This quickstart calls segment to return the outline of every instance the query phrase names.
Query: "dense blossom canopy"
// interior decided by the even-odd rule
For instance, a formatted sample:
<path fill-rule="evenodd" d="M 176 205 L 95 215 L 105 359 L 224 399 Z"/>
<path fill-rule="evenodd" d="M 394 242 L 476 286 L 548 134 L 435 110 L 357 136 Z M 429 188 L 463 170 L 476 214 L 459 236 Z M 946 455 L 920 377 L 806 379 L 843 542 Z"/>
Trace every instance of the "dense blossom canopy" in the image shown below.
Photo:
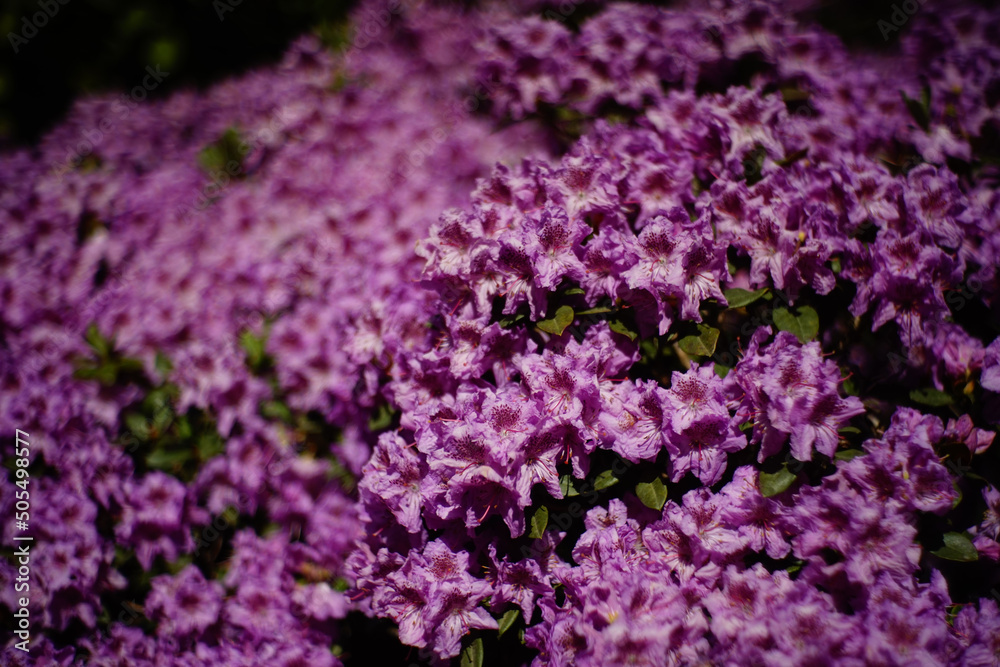
<path fill-rule="evenodd" d="M 84 99 L 37 147 L 0 157 L 0 422 L 29 434 L 32 555 L 30 655 L 5 638 L 4 665 L 300 665 L 379 664 L 385 643 L 414 647 L 391 655 L 429 665 L 487 652 L 486 664 L 595 665 L 1000 664 L 1000 482 L 994 438 L 1000 419 L 1000 145 L 1000 13 L 965 6 L 922 4 L 898 39 L 879 54 L 850 49 L 812 21 L 809 4 L 738 0 L 665 8 L 631 4 L 520 2 L 475 7 L 371 0 L 355 10 L 354 25 L 379 27 L 336 46 L 304 36 L 278 66 L 139 106 L 95 144 L 83 138 L 113 111 L 112 97 Z M 0 560 L 0 607 L 18 609 L 15 562 Z M 14 476 L 0 488 L 3 516 L 15 515 Z M 2 525 L 5 546 L 18 531 L 11 520 Z"/>

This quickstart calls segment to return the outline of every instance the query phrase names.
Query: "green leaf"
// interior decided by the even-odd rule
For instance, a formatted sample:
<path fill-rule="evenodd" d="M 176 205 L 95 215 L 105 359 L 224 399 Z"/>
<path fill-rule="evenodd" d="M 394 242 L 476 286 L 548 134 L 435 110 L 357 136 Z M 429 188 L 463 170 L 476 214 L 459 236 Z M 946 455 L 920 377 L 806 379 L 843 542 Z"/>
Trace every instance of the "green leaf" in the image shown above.
<path fill-rule="evenodd" d="M 630 329 L 621 321 L 616 319 L 616 320 L 609 320 L 609 328 L 616 333 L 627 336 L 633 343 L 638 337 L 638 333 Z"/>
<path fill-rule="evenodd" d="M 85 340 L 101 359 L 109 356 L 112 350 L 112 343 L 100 333 L 96 323 L 91 323 L 88 327 L 85 334 Z"/>
<path fill-rule="evenodd" d="M 714 364 L 714 370 L 716 374 L 721 378 L 725 378 L 731 370 L 731 367 L 718 363 Z"/>
<path fill-rule="evenodd" d="M 850 426 L 846 426 L 839 429 L 838 428 L 838 432 L 842 434 L 859 434 L 862 432 L 856 427 Z"/>
<path fill-rule="evenodd" d="M 112 364 L 108 363 L 104 363 L 96 367 L 85 367 L 79 368 L 74 371 L 74 378 L 84 380 L 94 380 L 106 386 L 110 386 L 116 383 L 117 375 L 117 368 Z"/>
<path fill-rule="evenodd" d="M 247 363 L 252 370 L 256 370 L 260 368 L 265 358 L 266 335 L 257 336 L 252 331 L 244 331 L 240 336 L 240 342 L 247 355 Z"/>
<path fill-rule="evenodd" d="M 649 338 L 640 342 L 641 363 L 650 363 L 658 357 L 660 351 L 659 338 Z"/>
<path fill-rule="evenodd" d="M 120 374 L 122 372 L 127 373 L 142 373 L 144 370 L 144 365 L 140 360 L 128 357 L 122 357 L 117 360 L 117 369 Z"/>
<path fill-rule="evenodd" d="M 165 384 L 151 389 L 144 400 L 144 403 L 148 404 L 153 410 L 160 410 L 165 408 L 171 410 L 173 409 L 173 399 L 179 395 L 179 391 L 174 385 L 168 384 Z"/>
<path fill-rule="evenodd" d="M 577 295 L 586 294 L 584 289 L 577 287 L 567 289 L 564 293 L 566 295 Z"/>
<path fill-rule="evenodd" d="M 330 480 L 336 480 L 346 491 L 351 492 L 356 486 L 357 482 L 352 473 L 342 464 L 335 458 L 330 460 L 330 466 L 326 477 Z"/>
<path fill-rule="evenodd" d="M 724 296 L 730 308 L 738 308 L 747 306 L 757 301 L 767 293 L 768 288 L 762 288 L 755 291 L 751 291 L 740 288 L 732 288 L 724 291 Z"/>
<path fill-rule="evenodd" d="M 767 154 L 766 150 L 759 144 L 746 154 L 742 162 L 744 170 L 744 177 L 748 186 L 752 186 L 758 182 L 763 178 L 762 167 Z"/>
<path fill-rule="evenodd" d="M 166 566 L 168 572 L 173 575 L 176 575 L 192 562 L 192 556 L 185 555 L 178 558 L 178 559 L 167 563 Z"/>
<path fill-rule="evenodd" d="M 815 338 L 819 331 L 819 320 L 817 312 L 811 306 L 803 306 L 795 309 L 796 313 L 784 307 L 775 308 L 773 315 L 774 323 L 780 331 L 787 331 L 793 333 L 803 344 Z"/>
<path fill-rule="evenodd" d="M 655 510 L 662 510 L 668 495 L 667 489 L 660 478 L 656 478 L 651 482 L 646 483 L 642 482 L 637 484 L 636 489 L 636 494 L 642 503 L 648 507 Z"/>
<path fill-rule="evenodd" d="M 599 491 L 615 485 L 620 481 L 614 474 L 612 470 L 606 470 L 597 475 L 594 482 L 594 489 Z"/>
<path fill-rule="evenodd" d="M 838 461 L 849 461 L 857 457 L 865 454 L 864 450 L 854 448 L 838 451 L 834 454 L 834 459 Z"/>
<path fill-rule="evenodd" d="M 498 322 L 502 328 L 508 329 L 521 322 L 527 319 L 525 313 L 517 313 L 513 315 L 501 317 Z"/>
<path fill-rule="evenodd" d="M 160 449 L 151 453 L 147 458 L 147 465 L 151 468 L 167 471 L 173 471 L 182 467 L 191 459 L 192 455 L 191 451 L 187 450 L 176 450 L 172 451 L 164 449 Z"/>
<path fill-rule="evenodd" d="M 959 484 L 957 480 L 953 478 L 952 481 L 953 488 L 955 492 L 955 497 L 953 501 L 950 509 L 954 509 L 962 502 L 964 495 Z"/>
<path fill-rule="evenodd" d="M 77 241 L 81 244 L 100 231 L 106 230 L 107 226 L 99 217 L 92 213 L 86 213 L 80 217 L 77 229 Z"/>
<path fill-rule="evenodd" d="M 162 433 L 168 428 L 173 421 L 175 416 L 171 404 L 163 404 L 156 409 L 152 420 L 152 426 L 158 431 Z"/>
<path fill-rule="evenodd" d="M 786 155 L 785 157 L 780 160 L 776 161 L 776 164 L 782 167 L 788 167 L 804 157 L 808 154 L 808 148 L 804 148 Z"/>
<path fill-rule="evenodd" d="M 351 83 L 351 78 L 342 71 L 338 71 L 333 76 L 328 88 L 329 91 L 335 93 L 339 92 L 344 89 L 347 85 Z"/>
<path fill-rule="evenodd" d="M 177 421 L 176 427 L 178 439 L 186 439 L 192 437 L 193 430 L 189 418 L 185 415 L 181 415 Z"/>
<path fill-rule="evenodd" d="M 677 342 L 680 349 L 690 355 L 703 356 L 710 356 L 714 353 L 720 334 L 719 330 L 704 324 L 698 324 L 699 334 L 682 338 Z"/>
<path fill-rule="evenodd" d="M 966 534 L 955 532 L 950 532 L 943 535 L 944 547 L 932 552 L 936 556 L 949 560 L 964 562 L 970 562 L 978 560 L 978 551 Z"/>
<path fill-rule="evenodd" d="M 925 388 L 910 391 L 909 395 L 911 400 L 924 405 L 935 407 L 939 407 L 952 404 L 953 400 L 950 395 L 934 388 Z"/>
<path fill-rule="evenodd" d="M 531 519 L 530 524 L 530 529 L 529 538 L 536 539 L 543 537 L 548 522 L 549 514 L 547 507 L 541 506 L 536 510 Z"/>
<path fill-rule="evenodd" d="M 561 476 L 560 481 L 560 489 L 564 497 L 571 497 L 579 495 L 578 491 L 574 486 L 571 475 L 568 473 Z"/>
<path fill-rule="evenodd" d="M 780 470 L 775 473 L 767 473 L 761 472 L 759 475 L 759 486 L 762 496 L 767 497 L 771 497 L 780 493 L 788 489 L 796 479 L 796 475 L 783 466 Z"/>
<path fill-rule="evenodd" d="M 477 638 L 466 646 L 461 652 L 460 667 L 482 667 L 484 656 L 483 642 L 481 638 Z"/>
<path fill-rule="evenodd" d="M 226 130 L 218 140 L 202 149 L 198 156 L 199 165 L 210 174 L 215 174 L 219 172 L 226 172 L 233 176 L 241 176 L 243 159 L 247 145 L 243 141 L 239 132 L 236 128 L 232 127 Z"/>
<path fill-rule="evenodd" d="M 798 560 L 793 563 L 786 569 L 786 574 L 791 575 L 801 570 L 806 561 Z"/>
<path fill-rule="evenodd" d="M 167 356 L 158 350 L 155 356 L 155 368 L 160 375 L 165 379 L 167 378 L 173 369 L 173 364 Z"/>
<path fill-rule="evenodd" d="M 502 617 L 498 621 L 498 637 L 501 637 L 514 625 L 521 614 L 520 610 L 516 609 L 511 609 L 504 613 Z"/>
<path fill-rule="evenodd" d="M 375 414 L 369 417 L 368 427 L 369 431 L 374 433 L 389 428 L 393 423 L 396 412 L 384 404 L 380 404 Z"/>
<path fill-rule="evenodd" d="M 291 409 L 284 402 L 276 400 L 269 400 L 261 403 L 260 408 L 261 415 L 270 420 L 276 420 L 288 423 L 292 423 L 293 419 L 293 415 Z"/>
<path fill-rule="evenodd" d="M 607 307 L 597 307 L 577 312 L 576 315 L 580 316 L 587 315 L 603 314 L 607 313 L 612 312 L 612 309 Z"/>
<path fill-rule="evenodd" d="M 213 432 L 205 432 L 199 436 L 197 444 L 197 449 L 199 457 L 201 461 L 206 461 L 220 454 L 224 451 L 224 443 L 217 433 Z"/>
<path fill-rule="evenodd" d="M 567 327 L 571 325 L 575 317 L 574 308 L 564 305 L 558 308 L 553 318 L 540 321 L 537 323 L 537 327 L 544 332 L 556 335 L 561 335 Z"/>
<path fill-rule="evenodd" d="M 925 132 L 928 131 L 930 121 L 928 108 L 919 100 L 908 97 L 905 93 L 901 91 L 901 95 L 907 109 L 916 122 Z"/>
<path fill-rule="evenodd" d="M 145 440 L 149 438 L 149 422 L 145 417 L 137 413 L 128 413 L 124 416 L 124 420 L 127 430 L 141 440 Z"/>

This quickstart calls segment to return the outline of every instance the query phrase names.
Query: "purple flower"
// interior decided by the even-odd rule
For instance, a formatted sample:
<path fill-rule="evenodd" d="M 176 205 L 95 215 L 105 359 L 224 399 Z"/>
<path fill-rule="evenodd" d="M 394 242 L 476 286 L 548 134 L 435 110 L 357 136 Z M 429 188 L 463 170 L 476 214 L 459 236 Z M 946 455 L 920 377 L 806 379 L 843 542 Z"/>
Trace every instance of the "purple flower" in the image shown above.
<path fill-rule="evenodd" d="M 303 612 L 311 618 L 321 621 L 344 618 L 352 608 L 350 602 L 344 594 L 331 588 L 325 581 L 318 584 L 296 587 L 292 597 L 292 602 L 301 608 Z"/>
<path fill-rule="evenodd" d="M 968 448 L 970 455 L 976 455 L 984 453 L 991 445 L 995 439 L 996 433 L 975 427 L 971 418 L 967 414 L 955 419 L 948 419 L 943 437 L 963 444 Z"/>
<path fill-rule="evenodd" d="M 817 3 L 728 2 L 710 6 L 590 5 L 578 16 L 547 0 L 460 11 L 444 6 L 394 8 L 374 0 L 358 8 L 354 45 L 337 55 L 311 37 L 296 41 L 280 64 L 207 89 L 134 106 L 106 132 L 116 101 L 104 96 L 82 101 L 36 145 L 0 157 L 0 410 L 6 432 L 31 431 L 32 562 L 44 576 L 32 584 L 33 658 L 6 642 L 1 662 L 23 663 L 338 665 L 333 652 L 354 611 L 396 624 L 399 639 L 446 662 L 472 631 L 496 629 L 494 614 L 517 608 L 537 664 L 989 664 L 995 660 L 998 610 L 988 599 L 954 613 L 945 576 L 922 552 L 926 525 L 966 527 L 984 558 L 1000 558 L 1000 493 L 972 474 L 953 481 L 953 463 L 988 454 L 1000 388 L 1000 342 L 985 340 L 999 296 L 1000 196 L 988 149 L 997 135 L 997 15 L 992 9 L 926 6 L 910 20 L 892 52 L 857 53 L 809 18 Z M 175 391 L 168 434 L 191 445 L 189 462 L 171 472 L 145 472 L 163 439 L 116 442 L 123 416 Z M 659 336 L 659 350 L 702 318 L 747 351 L 723 381 L 709 363 L 681 372 L 672 353 L 641 354 Z M 176 561 L 180 572 L 155 577 L 144 605 L 156 635 L 100 620 L 101 601 L 144 583 L 114 557 L 120 548 L 148 571 Z M 813 344 L 757 326 L 779 302 L 815 306 L 825 328 Z M 788 452 L 808 464 L 785 493 L 763 498 L 758 467 L 735 462 Z M 891 402 L 928 383 L 956 398 L 951 422 L 896 406 Z M 527 516 L 542 505 L 584 517 L 584 532 L 550 529 L 534 541 L 524 535 Z M 834 461 L 847 422 L 867 409 L 864 454 Z M 659 515 L 638 500 L 636 481 L 670 476 L 672 496 Z M 217 563 L 192 541 L 236 517 L 241 516 Z M 207 164 L 234 135 L 248 147 L 227 174 Z M 744 308 L 725 308 L 724 288 L 769 289 L 766 299 Z M 986 500 L 984 517 L 962 518 L 956 484 Z M 573 326 L 556 336 L 539 323 L 563 305 L 574 308 Z M 0 564 L 3 606 L 16 608 L 13 565 Z M 212 458 L 199 444 L 203 426 L 219 432 L 226 454 Z M 857 398 L 838 391 L 845 362 L 854 365 Z M 0 509 L 15 512 L 15 484 L 0 488 Z M 577 479 L 578 497 L 562 499 L 566 473 Z M 905 376 L 895 370 L 891 350 L 906 352 Z"/>
<path fill-rule="evenodd" d="M 520 608 L 524 622 L 530 624 L 537 598 L 546 598 L 553 595 L 553 589 L 548 577 L 543 572 L 537 561 L 529 558 L 514 562 L 509 562 L 506 556 L 498 560 L 495 545 L 490 544 L 489 549 L 492 568 L 488 579 L 493 588 L 493 595 L 491 599 L 491 607 L 495 610 L 502 610 L 505 605 L 512 603 Z"/>
<path fill-rule="evenodd" d="M 881 441 L 867 441 L 864 446 L 868 454 L 863 460 L 846 462 L 840 469 L 844 477 L 866 494 L 891 507 L 906 511 L 924 511 L 942 514 L 951 509 L 957 496 L 949 472 L 941 463 L 933 447 L 943 436 L 942 424 L 937 417 L 923 415 L 913 410 L 904 408 L 897 411 L 888 430 Z"/>
<path fill-rule="evenodd" d="M 890 507 L 883 507 L 876 495 L 854 490 L 846 484 L 839 473 L 825 479 L 819 487 L 803 487 L 795 498 L 795 503 L 789 513 L 789 520 L 796 533 L 792 541 L 794 555 L 808 560 L 827 577 L 842 570 L 850 581 L 863 585 L 869 585 L 884 572 L 900 580 L 910 578 L 919 564 L 921 548 L 915 541 L 916 531 L 909 516 Z M 822 556 L 825 549 L 840 553 L 844 560 L 829 566 Z"/>
<path fill-rule="evenodd" d="M 973 543 L 980 553 L 995 561 L 1000 560 L 1000 491 L 991 486 L 983 488 L 983 497 L 987 507 L 983 515 L 981 523 L 971 529 L 970 533 L 974 535 Z"/>
<path fill-rule="evenodd" d="M 563 207 L 571 220 L 584 220 L 588 214 L 605 215 L 614 215 L 620 203 L 620 199 L 615 182 L 613 168 L 590 145 L 585 137 L 574 149 L 573 153 L 563 161 L 563 165 L 556 173 L 551 186 L 557 202 Z"/>
<path fill-rule="evenodd" d="M 835 364 L 823 357 L 819 344 L 814 341 L 802 346 L 790 332 L 780 332 L 766 350 L 758 351 L 766 333 L 755 334 L 745 357 L 737 366 L 730 381 L 731 393 L 740 399 L 740 411 L 754 417 L 753 442 L 762 444 L 758 459 L 762 461 L 779 450 L 789 439 L 792 453 L 800 461 L 810 461 L 813 448 L 829 457 L 835 453 L 838 440 L 837 430 L 846 420 L 865 411 L 861 401 L 855 397 L 841 398 L 838 393 L 839 373 Z"/>
<path fill-rule="evenodd" d="M 725 263 L 718 251 L 705 249 L 701 244 L 711 244 L 710 232 L 706 221 L 691 222 L 686 210 L 676 208 L 666 216 L 659 216 L 648 223 L 636 239 L 638 262 L 624 273 L 629 288 L 646 290 L 657 303 L 659 334 L 664 335 L 679 313 L 682 317 L 701 321 L 698 311 L 702 298 L 715 297 L 724 302 L 718 283 Z"/>
<path fill-rule="evenodd" d="M 986 666 L 995 664 L 997 655 L 1000 651 L 1000 608 L 995 600 L 984 598 L 979 601 L 979 610 L 970 605 L 963 607 L 954 620 L 955 632 L 962 647 L 961 664 Z"/>
<path fill-rule="evenodd" d="M 747 547 L 757 552 L 764 551 L 772 558 L 779 559 L 785 557 L 791 549 L 785 534 L 785 515 L 783 506 L 773 499 L 763 497 L 760 492 L 757 477 L 758 473 L 750 466 L 742 466 L 735 471 L 731 482 L 724 487 L 720 493 L 728 502 L 722 503 L 721 517 L 728 526 L 736 529 L 740 537 L 745 539 Z"/>
<path fill-rule="evenodd" d="M 693 363 L 691 369 L 685 374 L 674 371 L 670 390 L 666 393 L 671 415 L 671 427 L 676 435 L 667 446 L 671 454 L 672 480 L 677 481 L 690 469 L 705 485 L 712 485 L 720 479 L 726 465 L 726 453 L 744 448 L 747 443 L 746 437 L 737 429 L 737 424 L 725 407 L 724 382 L 715 373 L 712 365 L 702 366 Z"/>
<path fill-rule="evenodd" d="M 448 482 L 449 489 L 448 494 L 449 508 L 438 510 L 438 516 L 444 520 L 456 511 L 451 508 L 464 509 L 465 525 L 470 530 L 482 524 L 490 514 L 495 513 L 502 516 L 510 531 L 512 538 L 522 535 L 525 529 L 523 507 L 530 503 L 517 488 L 515 483 L 488 466 L 470 467 L 459 473 Z"/>
<path fill-rule="evenodd" d="M 618 387 L 616 406 L 602 415 L 611 438 L 610 448 L 624 458 L 634 462 L 645 459 L 655 459 L 659 451 L 668 446 L 673 436 L 670 427 L 670 414 L 668 410 L 668 393 L 654 381 L 638 381 L 634 384 L 630 382 L 622 382 Z"/>
<path fill-rule="evenodd" d="M 168 560 L 174 560 L 180 551 L 190 548 L 192 541 L 190 533 L 184 526 L 187 490 L 177 478 L 157 471 L 148 474 L 139 482 L 129 480 L 126 486 L 126 503 L 123 509 L 121 522 L 115 527 L 118 538 L 135 546 L 137 558 L 144 568 L 149 569 L 156 555 L 162 555 Z"/>
<path fill-rule="evenodd" d="M 423 495 L 429 482 L 427 475 L 427 465 L 403 439 L 394 433 L 386 433 L 381 436 L 365 469 L 359 487 L 362 499 L 367 504 L 381 503 L 390 510 L 398 522 L 413 534 L 422 530 L 422 517 Z"/>
<path fill-rule="evenodd" d="M 430 622 L 435 629 L 434 640 L 437 654 L 442 657 L 452 657 L 460 653 L 462 637 L 472 629 L 485 629 L 496 630 L 498 626 L 496 620 L 484 609 L 479 606 L 480 602 L 490 595 L 492 588 L 486 582 L 460 583 L 446 581 L 440 583 L 435 592 L 435 597 L 430 607 Z"/>
<path fill-rule="evenodd" d="M 950 602 L 946 582 L 939 572 L 934 572 L 930 584 L 901 586 L 889 577 L 884 577 L 869 589 L 869 595 L 864 622 L 866 631 L 863 655 L 867 662 L 872 663 L 905 659 L 916 664 L 940 664 L 950 638 L 951 632 L 946 621 L 946 608 Z"/>
<path fill-rule="evenodd" d="M 980 383 L 983 388 L 993 392 L 1000 393 L 1000 338 L 996 338 L 990 345 L 986 347 L 982 363 L 982 372 Z"/>
<path fill-rule="evenodd" d="M 671 463 L 671 480 L 676 482 L 680 480 L 686 472 L 691 471 L 704 485 L 713 485 L 721 479 L 726 467 L 727 453 L 737 451 L 746 447 L 748 441 L 729 417 L 715 416 L 702 419 L 690 426 L 673 439 Z"/>
<path fill-rule="evenodd" d="M 726 563 L 745 548 L 745 540 L 722 520 L 721 513 L 724 497 L 713 495 L 707 488 L 692 490 L 685 494 L 682 507 L 669 500 L 663 509 L 663 519 L 647 526 L 642 532 L 642 541 L 652 558 L 651 565 L 655 562 L 655 569 L 675 573 L 681 583 L 696 588 L 711 587 L 720 566 Z"/>
<path fill-rule="evenodd" d="M 151 591 L 146 601 L 145 607 L 150 616 L 159 622 L 158 633 L 163 636 L 184 637 L 197 636 L 219 620 L 222 608 L 223 588 L 218 582 L 206 581 L 199 568 L 189 565 L 176 575 L 170 576 L 164 575 L 153 579 Z"/>
<path fill-rule="evenodd" d="M 563 280 L 580 281 L 585 270 L 577 255 L 579 244 L 590 230 L 580 219 L 564 209 L 550 205 L 541 211 L 536 220 L 534 215 L 528 217 L 529 232 L 527 248 L 531 254 L 536 273 L 535 285 L 540 288 L 551 291 Z"/>
<path fill-rule="evenodd" d="M 634 258 L 634 240 L 629 236 L 616 229 L 604 226 L 595 238 L 591 239 L 586 246 L 582 260 L 586 272 L 579 280 L 589 303 L 597 303 L 601 297 L 616 298 L 625 286 L 624 273 L 631 265 Z"/>
<path fill-rule="evenodd" d="M 469 557 L 465 551 L 455 552 L 437 540 L 428 544 L 422 551 L 412 550 L 401 567 L 387 575 L 374 593 L 372 605 L 375 612 L 393 619 L 399 625 L 401 642 L 421 648 L 431 643 L 438 658 L 449 658 L 459 654 L 461 638 L 472 628 L 497 629 L 497 622 L 478 604 L 491 595 L 492 588 L 487 582 L 473 578 L 468 573 Z"/>

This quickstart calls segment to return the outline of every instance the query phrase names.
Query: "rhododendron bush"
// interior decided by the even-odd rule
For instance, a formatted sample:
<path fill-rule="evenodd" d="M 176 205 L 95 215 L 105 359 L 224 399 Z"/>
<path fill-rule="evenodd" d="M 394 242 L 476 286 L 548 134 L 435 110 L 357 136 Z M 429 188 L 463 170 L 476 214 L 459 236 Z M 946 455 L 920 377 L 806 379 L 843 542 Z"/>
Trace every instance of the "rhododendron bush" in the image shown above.
<path fill-rule="evenodd" d="M 16 428 L 30 437 L 30 650 L 4 635 L 3 664 L 188 665 L 486 664 L 599 665 L 1000 664 L 1000 469 L 994 440 L 1000 419 L 1000 12 L 950 3 L 920 5 L 897 41 L 877 52 L 849 48 L 811 20 L 808 5 L 748 1 L 674 6 L 524 2 L 460 8 L 430 3 L 361 4 L 353 21 L 390 15 L 375 38 L 334 45 L 306 36 L 292 45 L 282 63 L 217 85 L 142 104 L 99 143 L 80 153 L 80 138 L 113 109 L 113 98 L 85 98 L 38 146 L 2 156 L 0 355 L 4 461 L 12 460 Z M 14 464 L 0 496 L 4 517 L 0 604 L 9 618 L 18 608 Z"/>

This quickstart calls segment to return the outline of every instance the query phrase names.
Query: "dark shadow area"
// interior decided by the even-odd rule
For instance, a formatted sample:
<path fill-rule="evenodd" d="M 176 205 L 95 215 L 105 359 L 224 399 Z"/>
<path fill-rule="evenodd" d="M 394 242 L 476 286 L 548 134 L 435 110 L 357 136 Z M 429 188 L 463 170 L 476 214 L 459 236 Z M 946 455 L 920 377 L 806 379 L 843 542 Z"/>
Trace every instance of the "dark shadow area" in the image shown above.
<path fill-rule="evenodd" d="M 149 96 L 161 97 L 186 86 L 204 87 L 218 80 L 278 60 L 293 38 L 319 26 L 331 29 L 344 22 L 350 9 L 356 4 L 353 0 L 290 0 L 279 3 L 257 3 L 240 0 L 10 0 L 0 11 L 0 31 L 4 42 L 0 49 L 0 147 L 32 144 L 62 118 L 78 96 L 101 92 L 124 93 L 141 83 L 149 68 L 168 74 Z"/>

